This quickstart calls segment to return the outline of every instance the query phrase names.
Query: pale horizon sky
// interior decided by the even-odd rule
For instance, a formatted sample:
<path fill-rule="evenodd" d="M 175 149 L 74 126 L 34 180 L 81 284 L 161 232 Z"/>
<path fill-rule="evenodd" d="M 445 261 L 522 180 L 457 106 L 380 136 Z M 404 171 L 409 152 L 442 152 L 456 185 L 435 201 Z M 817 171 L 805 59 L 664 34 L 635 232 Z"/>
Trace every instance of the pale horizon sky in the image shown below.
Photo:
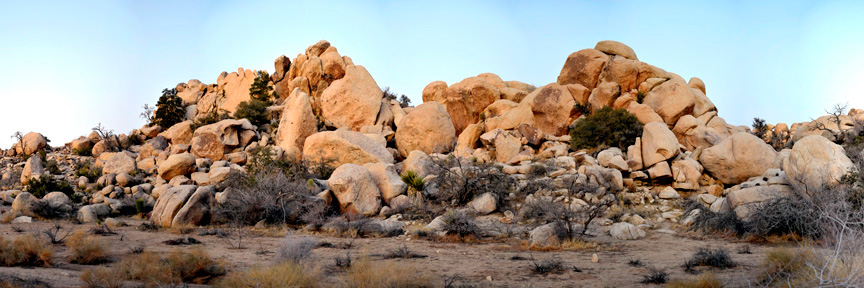
<path fill-rule="evenodd" d="M 450 84 L 480 73 L 492 72 L 507 80 L 516 80 L 540 86 L 556 81 L 567 55 L 603 40 L 618 40 L 633 48 L 640 60 L 685 77 L 699 77 L 706 83 L 707 95 L 719 108 L 719 115 L 734 125 L 749 125 L 753 117 L 765 118 L 768 123 L 809 121 L 837 103 L 848 103 L 851 108 L 864 108 L 864 97 L 858 84 L 864 77 L 864 55 L 864 1 L 689 1 L 334 1 L 37 1 L 5 1 L 0 16 L 0 129 L 0 148 L 9 149 L 14 131 L 38 131 L 50 138 L 55 147 L 87 133 L 99 123 L 122 134 L 146 124 L 139 116 L 143 103 L 154 105 L 162 90 L 193 78 L 212 84 L 222 71 L 234 72 L 239 67 L 273 72 L 273 62 L 280 54 L 293 58 L 320 39 L 326 39 L 342 53 L 368 69 L 379 85 L 410 97 L 414 105 L 422 103 L 421 90 L 429 83 L 440 79 Z"/>

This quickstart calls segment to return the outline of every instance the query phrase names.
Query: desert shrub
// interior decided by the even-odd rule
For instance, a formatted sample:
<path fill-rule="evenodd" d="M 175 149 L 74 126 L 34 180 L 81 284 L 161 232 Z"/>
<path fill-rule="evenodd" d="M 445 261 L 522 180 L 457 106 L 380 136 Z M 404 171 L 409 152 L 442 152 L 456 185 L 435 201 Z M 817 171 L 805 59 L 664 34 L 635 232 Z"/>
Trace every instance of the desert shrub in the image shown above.
<path fill-rule="evenodd" d="M 695 271 L 694 268 L 698 266 L 705 266 L 723 269 L 734 267 L 735 263 L 731 259 L 727 250 L 722 248 L 711 249 L 706 247 L 702 247 L 697 250 L 697 252 L 692 255 L 690 259 L 686 260 L 684 266 L 686 271 L 691 272 Z"/>
<path fill-rule="evenodd" d="M 537 274 L 544 274 L 560 272 L 565 270 L 563 262 L 557 257 L 555 257 L 538 261 L 534 259 L 533 254 L 530 258 L 532 263 L 532 271 Z"/>
<path fill-rule="evenodd" d="M 670 288 L 717 288 L 726 287 L 723 283 L 715 274 L 711 273 L 705 273 L 690 280 L 678 280 L 670 282 L 666 286 Z"/>
<path fill-rule="evenodd" d="M 188 253 L 175 250 L 164 257 L 152 252 L 146 252 L 126 256 L 121 262 L 116 264 L 106 271 L 99 267 L 82 271 L 82 281 L 104 287 L 106 285 L 101 283 L 115 283 L 120 279 L 141 281 L 149 287 L 161 287 L 168 283 L 171 287 L 183 283 L 207 284 L 211 279 L 227 274 L 223 262 L 214 260 L 203 250 L 199 248 L 191 249 Z"/>
<path fill-rule="evenodd" d="M 67 205 L 56 205 L 51 202 L 47 201 L 34 201 L 31 205 L 30 209 L 34 214 L 39 216 L 45 219 L 56 219 L 71 218 L 73 210 Z"/>
<path fill-rule="evenodd" d="M 50 267 L 52 262 L 53 250 L 48 246 L 31 235 L 22 235 L 11 241 L 0 236 L 0 266 L 41 266 Z"/>
<path fill-rule="evenodd" d="M 394 249 L 390 249 L 383 257 L 386 259 L 405 259 L 422 258 L 426 258 L 426 255 L 418 254 L 412 251 L 408 248 L 406 244 L 403 244 Z"/>
<path fill-rule="evenodd" d="M 401 176 L 401 180 L 411 188 L 417 191 L 423 191 L 425 184 L 424 180 L 415 172 L 410 170 L 406 170 Z"/>
<path fill-rule="evenodd" d="M 460 237 L 472 237 L 479 238 L 481 235 L 481 231 L 473 218 L 465 213 L 450 210 L 443 216 L 443 223 L 442 230 L 445 231 L 449 234 L 456 235 Z"/>
<path fill-rule="evenodd" d="M 625 150 L 630 145 L 634 143 L 636 138 L 641 136 L 642 132 L 642 125 L 635 116 L 624 109 L 614 109 L 609 107 L 605 107 L 582 119 L 576 122 L 570 130 L 571 142 L 571 146 L 572 150 L 585 149 L 599 147 L 617 147 Z"/>
<path fill-rule="evenodd" d="M 116 273 L 115 269 L 104 267 L 93 267 L 95 268 L 82 270 L 80 277 L 81 281 L 84 282 L 84 287 L 93 288 L 103 287 L 108 288 L 122 288 L 125 280 L 123 275 L 119 273 Z"/>
<path fill-rule="evenodd" d="M 643 275 L 643 279 L 640 283 L 651 284 L 662 284 L 667 283 L 669 274 L 663 270 L 657 269 L 653 267 L 649 267 L 649 275 Z"/>
<path fill-rule="evenodd" d="M 80 148 L 74 149 L 73 148 L 72 153 L 79 156 L 92 156 L 92 147 L 88 147 L 84 148 Z"/>
<path fill-rule="evenodd" d="M 50 174 L 54 175 L 63 174 L 61 170 L 59 169 L 58 162 L 55 160 L 50 160 L 46 162 L 45 163 L 45 170 L 49 172 Z"/>
<path fill-rule="evenodd" d="M 590 106 L 580 103 L 576 102 L 578 103 L 575 103 L 573 109 L 573 113 L 575 113 L 581 115 L 590 115 L 591 109 L 590 111 Z"/>
<path fill-rule="evenodd" d="M 796 235 L 812 239 L 820 239 L 822 234 L 821 215 L 813 207 L 815 203 L 800 197 L 792 196 L 794 197 L 776 199 L 760 205 L 753 209 L 745 226 L 748 233 L 758 237 L 775 236 L 780 236 L 789 234 Z"/>
<path fill-rule="evenodd" d="M 192 121 L 189 128 L 193 131 L 200 127 L 216 123 L 223 120 L 229 119 L 231 118 L 227 113 L 223 112 L 221 113 L 214 109 L 204 116 L 196 119 Z"/>
<path fill-rule="evenodd" d="M 345 287 L 356 288 L 371 288 L 375 287 L 386 288 L 409 287 L 435 287 L 435 281 L 426 273 L 417 270 L 414 266 L 403 263 L 386 262 L 382 263 L 373 263 L 367 259 L 361 259 L 351 266 L 346 273 L 341 279 Z"/>
<path fill-rule="evenodd" d="M 300 237 L 289 235 L 282 240 L 282 242 L 276 251 L 276 263 L 282 263 L 289 262 L 297 264 L 303 264 L 311 258 L 314 248 L 318 247 L 318 242 L 308 237 Z"/>
<path fill-rule="evenodd" d="M 716 213 L 708 210 L 702 209 L 701 212 L 693 223 L 690 229 L 696 231 L 700 231 L 706 233 L 743 235 L 747 232 L 744 222 L 739 219 L 733 211 L 731 211 Z M 688 210 L 685 215 L 691 213 Z"/>
<path fill-rule="evenodd" d="M 806 264 L 809 260 L 801 249 L 787 248 L 780 247 L 771 250 L 766 254 L 762 264 L 762 268 L 757 273 L 757 283 L 762 286 L 769 287 L 779 284 L 792 284 L 794 278 L 803 276 L 808 268 Z"/>
<path fill-rule="evenodd" d="M 506 197 L 510 192 L 515 190 L 516 181 L 508 175 L 502 171 L 500 167 L 485 163 L 470 162 L 452 155 L 445 158 L 432 159 L 439 176 L 431 180 L 432 184 L 438 188 L 438 192 L 434 195 L 428 195 L 433 199 L 455 206 L 464 206 L 476 197 L 489 192 L 496 200 L 499 206 L 506 206 Z"/>
<path fill-rule="evenodd" d="M 643 103 L 644 99 L 646 95 L 643 91 L 637 91 L 636 100 L 637 103 Z"/>
<path fill-rule="evenodd" d="M 47 283 L 36 279 L 24 279 L 11 275 L 3 275 L 2 279 L 0 279 L 0 288 L 48 288 L 52 287 Z"/>
<path fill-rule="evenodd" d="M 544 197 L 539 197 L 539 199 L 525 203 L 520 211 L 520 217 L 524 220 L 531 220 L 542 223 L 554 223 L 555 230 L 559 239 L 573 240 L 574 239 L 582 239 L 586 233 L 591 222 L 599 217 L 603 216 L 609 206 L 611 200 L 605 197 L 596 203 L 592 203 L 584 207 L 576 207 L 572 206 L 573 200 L 568 203 L 556 202 L 551 199 Z M 566 197 L 573 199 L 577 198 L 587 192 L 592 192 L 596 191 L 598 187 L 594 184 L 582 182 L 574 177 L 563 179 L 561 186 L 551 186 L 553 187 L 566 189 L 567 193 Z"/>
<path fill-rule="evenodd" d="M 86 235 L 85 231 L 78 231 L 71 234 L 66 241 L 66 246 L 69 252 L 68 260 L 72 263 L 90 265 L 105 263 L 109 261 L 109 256 L 105 244 L 95 236 Z"/>
<path fill-rule="evenodd" d="M 37 178 L 34 178 L 29 181 L 25 190 L 30 193 L 37 198 L 41 198 L 48 193 L 57 191 L 62 192 L 68 196 L 72 195 L 74 192 L 74 188 L 67 182 L 63 180 L 56 180 L 51 176 L 46 175 L 42 175 Z"/>
<path fill-rule="evenodd" d="M 752 128 L 751 133 L 761 139 L 764 139 L 767 132 L 768 132 L 768 128 L 765 120 L 757 117 L 752 119 L 754 120 L 753 121 L 751 125 Z"/>
<path fill-rule="evenodd" d="M 270 123 L 270 118 L 269 113 L 265 110 L 272 104 L 269 102 L 256 99 L 250 99 L 250 100 L 239 103 L 236 110 L 233 115 L 235 119 L 247 119 L 254 125 L 259 126 Z"/>
<path fill-rule="evenodd" d="M 316 270 L 300 264 L 292 262 L 285 262 L 275 266 L 259 267 L 250 269 L 242 272 L 230 273 L 225 277 L 216 283 L 215 287 L 259 287 L 266 288 L 289 287 L 320 287 L 320 273 Z"/>
<path fill-rule="evenodd" d="M 177 96 L 177 91 L 173 88 L 171 89 L 163 89 L 162 94 L 157 102 L 155 114 L 152 124 L 158 125 L 166 129 L 180 122 L 182 122 L 185 117 L 185 109 L 181 98 Z"/>

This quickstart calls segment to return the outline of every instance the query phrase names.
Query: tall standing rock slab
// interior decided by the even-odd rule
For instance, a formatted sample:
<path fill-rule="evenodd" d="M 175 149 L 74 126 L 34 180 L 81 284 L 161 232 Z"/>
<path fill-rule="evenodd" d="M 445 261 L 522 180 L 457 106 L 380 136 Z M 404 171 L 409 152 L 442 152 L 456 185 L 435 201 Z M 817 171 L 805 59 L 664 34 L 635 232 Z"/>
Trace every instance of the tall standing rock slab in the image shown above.
<path fill-rule="evenodd" d="M 593 89 L 597 86 L 599 77 L 605 64 L 609 58 L 609 56 L 600 51 L 593 49 L 583 49 L 569 55 L 557 79 L 557 83 L 562 85 L 573 84 L 579 84 L 589 89 Z"/>
<path fill-rule="evenodd" d="M 381 106 L 381 101 L 383 94 L 378 85 L 369 73 L 363 66 L 355 65 L 350 65 L 345 68 L 345 76 L 341 79 L 335 81 L 327 88 L 323 92 L 321 96 L 321 104 L 322 116 L 336 127 L 341 128 L 345 127 L 357 132 L 363 126 L 374 125 Z"/>
<path fill-rule="evenodd" d="M 237 72 L 233 72 L 229 74 L 225 73 L 217 79 L 217 87 L 221 88 L 224 92 L 224 101 L 220 107 L 232 115 L 235 112 L 239 104 L 242 102 L 250 100 L 249 90 L 257 75 L 256 71 L 247 69 L 239 68 Z"/>
<path fill-rule="evenodd" d="M 303 158 L 307 160 L 325 162 L 329 161 L 332 166 L 339 166 L 349 163 L 361 165 L 367 163 L 383 162 L 386 163 L 395 163 L 392 154 L 382 145 L 371 138 L 359 133 L 341 129 L 336 131 L 327 131 L 314 134 L 306 138 L 303 151 Z"/>
<path fill-rule="evenodd" d="M 381 207 L 381 194 L 374 181 L 370 172 L 362 166 L 353 164 L 345 164 L 336 169 L 327 183 L 336 197 L 343 213 L 353 213 L 370 216 L 376 214 Z"/>
<path fill-rule="evenodd" d="M 679 152 L 679 145 L 674 133 L 662 122 L 650 122 L 644 126 L 641 139 L 642 161 L 644 167 L 649 167 L 655 164 L 675 157 Z"/>
<path fill-rule="evenodd" d="M 854 169 L 854 165 L 845 153 L 842 147 L 819 135 L 811 135 L 796 141 L 789 156 L 789 160 L 784 163 L 783 169 L 786 173 L 786 177 L 793 186 L 801 191 L 811 191 L 834 185 L 838 183 L 842 177 Z"/>
<path fill-rule="evenodd" d="M 279 126 L 277 142 L 282 149 L 290 154 L 295 152 L 299 154 L 303 149 L 306 138 L 317 132 L 317 122 L 310 103 L 309 96 L 298 88 L 295 89 L 288 98 L 283 110 Z"/>
<path fill-rule="evenodd" d="M 393 164 L 388 164 L 378 162 L 380 163 L 368 163 L 363 165 L 370 173 L 381 193 L 382 198 L 385 202 L 389 202 L 393 198 L 405 193 L 407 189 L 407 184 L 402 181 L 400 176 L 396 172 Z"/>
<path fill-rule="evenodd" d="M 436 102 L 427 102 L 416 107 L 414 111 L 403 118 L 396 132 L 395 138 L 398 150 L 403 157 L 407 157 L 411 151 L 418 150 L 428 154 L 435 153 L 446 153 L 452 150 L 456 140 L 456 132 L 448 113 L 442 105 Z"/>
<path fill-rule="evenodd" d="M 196 185 L 182 185 L 171 188 L 159 195 L 158 199 L 151 214 L 151 220 L 157 225 L 164 227 L 170 227 L 174 218 L 196 189 Z"/>
<path fill-rule="evenodd" d="M 762 175 L 765 171 L 771 168 L 779 168 L 779 162 L 776 151 L 762 140 L 752 134 L 744 132 L 739 132 L 726 139 L 714 146 L 706 149 L 700 154 L 699 161 L 710 174 L 725 184 L 730 184 L 732 185 L 744 182 L 749 178 Z"/>
<path fill-rule="evenodd" d="M 20 178 L 20 183 L 23 185 L 27 185 L 32 178 L 37 178 L 41 176 L 44 172 L 44 168 L 41 159 L 38 155 L 32 155 L 26 162 Z"/>

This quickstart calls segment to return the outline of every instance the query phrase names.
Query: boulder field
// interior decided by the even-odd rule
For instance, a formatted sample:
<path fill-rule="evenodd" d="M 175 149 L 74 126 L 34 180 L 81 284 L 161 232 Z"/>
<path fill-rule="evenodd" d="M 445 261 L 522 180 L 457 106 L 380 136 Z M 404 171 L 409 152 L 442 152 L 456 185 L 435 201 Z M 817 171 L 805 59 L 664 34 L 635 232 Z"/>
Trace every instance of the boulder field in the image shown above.
<path fill-rule="evenodd" d="M 125 212 L 138 201 L 154 208 L 148 217 L 159 226 L 204 225 L 212 219 L 212 209 L 232 193 L 222 185 L 232 172 L 243 173 L 256 148 L 269 147 L 272 159 L 299 160 L 330 163 L 334 171 L 328 179 L 309 179 L 328 193 L 320 193 L 346 213 L 385 216 L 410 204 L 405 196 L 412 191 L 399 177 L 410 171 L 422 179 L 434 179 L 436 161 L 452 155 L 476 163 L 492 163 L 522 184 L 535 173 L 535 164 L 546 163 L 551 167 L 544 176 L 556 181 L 579 179 L 604 192 L 585 191 L 575 203 L 596 203 L 597 197 L 611 191 L 642 202 L 687 197 L 700 200 L 711 212 L 732 211 L 744 219 L 761 203 L 799 191 L 835 184 L 855 166 L 834 141 L 837 133 L 864 121 L 864 112 L 854 109 L 846 115 L 830 115 L 805 123 L 767 125 L 763 135 L 755 136 L 749 127 L 728 125 L 707 95 L 706 83 L 697 77 L 685 78 L 640 60 L 633 49 L 617 41 L 601 41 L 592 49 L 577 50 L 565 58 L 557 78 L 537 86 L 484 73 L 451 84 L 433 80 L 420 92 L 422 102 L 414 107 L 387 96 L 368 70 L 323 40 L 293 58 L 278 56 L 268 80 L 275 99 L 267 111 L 273 123 L 256 126 L 246 119 L 226 119 L 202 125 L 195 124 L 220 111 L 233 113 L 241 102 L 250 100 L 250 88 L 259 72 L 241 68 L 232 73 L 222 72 L 212 85 L 193 79 L 175 86 L 186 112 L 184 121 L 171 127 L 145 126 L 126 134 L 108 136 L 95 132 L 53 149 L 41 133 L 25 133 L 4 155 L 2 177 L 6 184 L 0 198 L 13 205 L 13 213 L 37 217 L 29 208 L 34 201 L 53 201 L 64 207 L 73 205 L 55 196 L 39 199 L 21 189 L 42 175 L 73 183 L 84 205 L 76 207 L 79 220 L 88 222 Z M 568 131 L 587 115 L 606 107 L 627 110 L 644 126 L 639 137 L 625 149 L 614 148 L 573 151 Z M 615 239 L 633 239 L 645 236 L 644 219 L 610 226 Z M 491 194 L 478 195 L 468 206 L 479 214 L 505 213 Z M 101 168 L 102 174 L 93 177 L 75 176 L 75 163 L 86 162 Z M 651 221 L 682 221 L 681 211 L 672 210 Z M 46 159 L 34 155 L 41 150 L 49 151 Z M 60 172 L 48 168 L 50 161 L 61 167 Z M 90 155 L 73 155 L 72 151 L 92 151 Z M 548 240 L 539 230 L 533 238 Z"/>

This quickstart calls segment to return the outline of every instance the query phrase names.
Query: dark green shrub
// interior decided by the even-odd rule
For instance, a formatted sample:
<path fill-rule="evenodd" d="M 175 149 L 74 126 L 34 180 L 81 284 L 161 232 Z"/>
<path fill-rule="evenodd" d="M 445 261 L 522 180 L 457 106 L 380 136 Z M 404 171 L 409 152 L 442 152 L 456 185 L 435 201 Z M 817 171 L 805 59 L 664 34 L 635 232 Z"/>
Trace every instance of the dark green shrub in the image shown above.
<path fill-rule="evenodd" d="M 102 169 L 97 167 L 91 162 L 80 162 L 76 163 L 74 175 L 77 177 L 83 176 L 87 178 L 89 182 L 93 182 L 97 180 L 102 174 Z"/>
<path fill-rule="evenodd" d="M 643 103 L 645 97 L 645 93 L 641 91 L 637 91 L 637 95 L 636 99 L 637 103 Z"/>
<path fill-rule="evenodd" d="M 62 192 L 68 196 L 70 196 L 74 193 L 74 189 L 70 184 L 65 181 L 59 181 L 50 176 L 42 175 L 42 176 L 29 180 L 26 191 L 30 193 L 37 198 L 41 198 L 48 193 L 58 191 Z"/>
<path fill-rule="evenodd" d="M 49 172 L 49 173 L 53 175 L 57 175 L 62 174 L 62 171 L 59 169 L 58 162 L 54 160 L 50 160 L 45 163 L 45 170 Z"/>
<path fill-rule="evenodd" d="M 156 124 L 166 129 L 182 121 L 185 117 L 185 109 L 183 105 L 182 99 L 176 96 L 177 92 L 176 89 L 164 89 L 157 103 L 155 115 L 151 124 Z"/>
<path fill-rule="evenodd" d="M 479 228 L 472 217 L 464 213 L 455 211 L 448 211 L 444 216 L 442 230 L 447 232 L 449 234 L 456 235 L 460 237 L 473 237 L 477 238 L 481 237 Z"/>
<path fill-rule="evenodd" d="M 251 99 L 248 101 L 244 101 L 239 104 L 234 114 L 234 119 L 247 119 L 254 125 L 258 126 L 270 123 L 269 115 L 265 108 L 270 106 L 270 101 L 263 101 L 256 99 Z"/>
<path fill-rule="evenodd" d="M 572 150 L 585 149 L 599 147 L 617 147 L 624 150 L 630 145 L 634 143 L 636 138 L 641 136 L 643 126 L 634 115 L 623 109 L 613 109 L 609 107 L 604 107 L 576 123 L 570 130 L 571 142 L 571 146 Z"/>
<path fill-rule="evenodd" d="M 73 154 L 81 156 L 92 156 L 92 147 L 89 147 L 85 148 L 73 149 L 72 152 Z"/>
<path fill-rule="evenodd" d="M 758 118 L 753 118 L 753 121 L 751 125 L 752 129 L 751 133 L 755 135 L 761 139 L 764 139 L 765 135 L 768 131 L 768 128 L 765 120 L 757 117 Z"/>
<path fill-rule="evenodd" d="M 149 210 L 144 199 L 136 199 L 135 202 L 135 208 L 137 213 L 139 214 L 143 214 L 150 211 L 147 210 Z"/>
<path fill-rule="evenodd" d="M 590 107 L 577 102 L 578 103 L 574 104 L 573 110 L 574 116 L 575 114 L 582 115 L 589 115 L 590 113 Z"/>

